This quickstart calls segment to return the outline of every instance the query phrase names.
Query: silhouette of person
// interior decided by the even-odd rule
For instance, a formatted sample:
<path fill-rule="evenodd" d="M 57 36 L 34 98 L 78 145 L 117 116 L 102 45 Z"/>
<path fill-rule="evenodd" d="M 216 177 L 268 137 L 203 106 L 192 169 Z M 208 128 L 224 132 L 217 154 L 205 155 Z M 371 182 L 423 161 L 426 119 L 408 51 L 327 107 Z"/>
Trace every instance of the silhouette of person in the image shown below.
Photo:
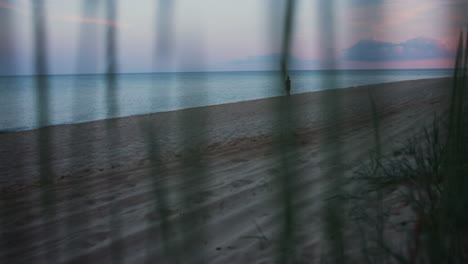
<path fill-rule="evenodd" d="M 285 88 L 288 96 L 290 96 L 291 85 L 291 81 L 289 75 L 287 75 L 287 77 L 285 81 Z"/>

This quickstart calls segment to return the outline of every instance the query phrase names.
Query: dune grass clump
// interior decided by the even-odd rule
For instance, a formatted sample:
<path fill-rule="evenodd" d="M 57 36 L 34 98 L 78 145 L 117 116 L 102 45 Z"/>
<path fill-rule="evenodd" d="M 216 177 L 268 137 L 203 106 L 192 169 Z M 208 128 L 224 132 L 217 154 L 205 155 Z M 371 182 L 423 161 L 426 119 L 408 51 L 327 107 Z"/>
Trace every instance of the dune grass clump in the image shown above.
<path fill-rule="evenodd" d="M 435 122 L 431 129 L 426 128 L 418 135 L 410 139 L 405 145 L 388 156 L 378 159 L 374 157 L 371 162 L 359 169 L 356 173 L 356 177 L 361 184 L 357 192 L 350 196 L 352 200 L 351 213 L 352 218 L 357 221 L 362 236 L 368 238 L 367 233 L 385 233 L 382 237 L 375 236 L 371 239 L 376 247 L 380 249 L 380 254 L 387 254 L 387 258 L 397 259 L 399 263 L 429 263 L 435 260 L 442 261 L 436 263 L 468 263 L 468 227 L 466 207 L 466 202 L 468 194 L 459 192 L 457 196 L 450 192 L 449 177 L 467 177 L 468 156 L 457 157 L 459 161 L 453 165 L 451 150 L 447 141 L 442 140 L 439 126 Z M 393 235 L 383 228 L 393 228 L 399 226 L 399 232 Z M 466 152 L 466 145 L 462 144 L 463 148 Z M 391 247 L 398 245 L 398 250 Z M 407 214 L 398 219 L 401 214 Z M 464 184 L 462 179 L 459 184 Z M 457 175 L 451 175 L 455 171 Z"/>
<path fill-rule="evenodd" d="M 403 147 L 397 149 L 387 156 L 382 156 L 378 152 L 356 172 L 356 178 L 360 184 L 356 191 L 348 197 L 351 201 L 350 214 L 357 225 L 362 241 L 362 254 L 367 263 L 395 262 L 400 263 L 468 263 L 468 180 L 468 149 L 467 144 L 468 140 L 466 110 L 464 95 L 467 87 L 466 71 L 468 62 L 468 40 L 465 44 L 461 35 L 456 62 L 456 66 L 448 109 L 448 115 L 435 118 L 433 124 L 412 137 Z"/>

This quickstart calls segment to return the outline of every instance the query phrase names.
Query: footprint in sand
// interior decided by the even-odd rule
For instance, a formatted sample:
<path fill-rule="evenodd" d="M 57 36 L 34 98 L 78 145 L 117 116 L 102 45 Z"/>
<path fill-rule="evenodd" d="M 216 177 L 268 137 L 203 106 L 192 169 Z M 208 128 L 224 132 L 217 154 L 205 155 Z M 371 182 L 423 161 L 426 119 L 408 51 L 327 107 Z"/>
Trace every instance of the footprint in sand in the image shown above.
<path fill-rule="evenodd" d="M 84 246 L 85 248 L 94 246 L 100 242 L 101 242 L 109 238 L 109 232 L 98 232 L 94 234 L 92 234 L 90 235 L 88 240 L 86 241 L 85 242 Z"/>
<path fill-rule="evenodd" d="M 135 182 L 127 182 L 126 186 L 129 187 L 136 187 L 137 183 Z"/>
<path fill-rule="evenodd" d="M 249 162 L 247 161 L 249 160 L 239 158 L 237 159 L 232 159 L 231 161 L 235 163 Z"/>
<path fill-rule="evenodd" d="M 250 184 L 254 182 L 253 180 L 243 179 L 245 180 L 241 180 L 233 181 L 235 182 L 231 183 L 231 186 L 236 188 L 239 187 L 244 186 Z"/>

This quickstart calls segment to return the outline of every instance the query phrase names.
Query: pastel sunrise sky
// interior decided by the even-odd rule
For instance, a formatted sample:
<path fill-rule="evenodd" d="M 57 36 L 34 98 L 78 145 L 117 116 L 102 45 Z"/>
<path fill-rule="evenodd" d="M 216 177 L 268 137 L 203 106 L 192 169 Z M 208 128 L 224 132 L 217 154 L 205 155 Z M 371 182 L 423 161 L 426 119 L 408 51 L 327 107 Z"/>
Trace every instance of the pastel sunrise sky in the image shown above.
<path fill-rule="evenodd" d="M 285 0 L 173 0 L 170 14 L 165 10 L 158 10 L 158 0 L 114 0 L 117 7 L 117 17 L 115 21 L 106 21 L 106 0 L 93 0 L 95 9 L 84 11 L 84 0 L 42 0 L 46 5 L 46 15 L 49 69 L 51 74 L 105 72 L 105 33 L 107 27 L 116 27 L 118 36 L 117 46 L 118 50 L 118 72 L 260 70 L 275 69 L 280 46 L 278 40 L 280 35 Z M 453 58 L 459 30 L 468 26 L 467 10 L 468 0 L 298 0 L 293 37 L 291 69 L 327 69 L 333 60 L 333 67 L 347 69 L 378 68 L 445 68 L 453 66 Z M 9 19 L 9 30 L 3 26 L 2 34 L 7 34 L 14 48 L 0 46 L 2 57 L 9 56 L 13 66 L 7 68 L 17 74 L 31 74 L 33 69 L 34 41 L 32 30 L 32 17 L 33 7 L 30 0 L 0 0 L 0 15 Z M 322 17 L 320 1 L 333 1 L 334 17 Z M 324 47 L 320 40 L 331 31 L 336 41 Z M 160 33 L 162 28 L 168 29 L 165 34 Z"/>

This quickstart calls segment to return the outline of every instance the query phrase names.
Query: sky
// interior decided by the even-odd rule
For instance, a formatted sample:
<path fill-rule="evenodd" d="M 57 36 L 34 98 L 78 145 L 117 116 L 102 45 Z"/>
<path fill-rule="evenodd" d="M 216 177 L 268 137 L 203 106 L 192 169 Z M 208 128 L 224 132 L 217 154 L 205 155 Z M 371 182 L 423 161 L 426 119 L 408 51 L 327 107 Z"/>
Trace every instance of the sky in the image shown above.
<path fill-rule="evenodd" d="M 272 70 L 277 70 L 285 0 L 114 0 L 118 13 L 114 21 L 106 20 L 106 0 L 0 0 L 0 37 L 5 40 L 0 43 L 0 74 L 34 74 L 34 43 L 32 14 L 34 10 L 31 1 L 42 1 L 46 7 L 46 29 L 48 69 L 49 74 L 98 73 L 105 71 L 105 32 L 111 26 L 117 31 L 118 72 L 189 71 Z M 452 68 L 459 30 L 468 26 L 468 0 L 297 0 L 292 40 L 291 61 L 290 68 L 295 69 L 327 69 L 331 68 L 350 69 L 385 68 Z M 324 17 L 322 1 L 330 1 L 333 5 L 333 17 Z M 331 34 L 335 40 L 332 44 L 321 41 Z M 94 8 L 85 9 L 86 1 Z M 161 3 L 171 3 L 163 9 Z"/>

